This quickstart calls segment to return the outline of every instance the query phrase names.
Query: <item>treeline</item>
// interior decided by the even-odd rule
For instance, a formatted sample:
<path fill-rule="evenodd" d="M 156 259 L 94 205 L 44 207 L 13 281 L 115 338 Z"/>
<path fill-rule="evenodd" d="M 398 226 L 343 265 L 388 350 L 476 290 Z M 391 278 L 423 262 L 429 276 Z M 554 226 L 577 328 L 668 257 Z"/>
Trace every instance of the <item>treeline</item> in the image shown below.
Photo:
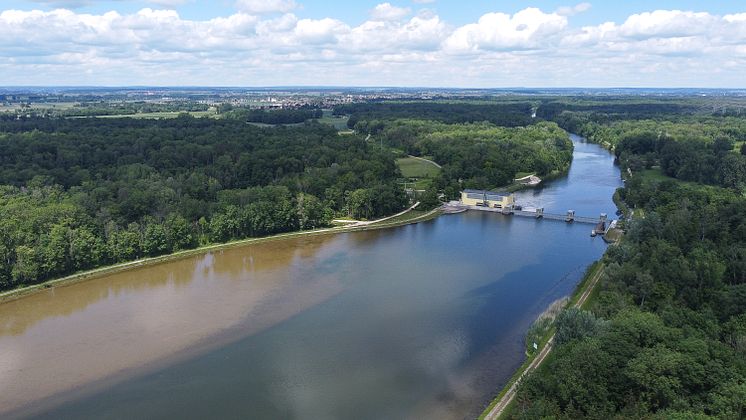
<path fill-rule="evenodd" d="M 321 118 L 324 112 L 319 108 L 278 109 L 274 110 L 249 109 L 245 108 L 236 108 L 224 113 L 225 118 L 232 119 L 241 120 L 249 122 L 275 125 L 280 124 L 293 124 L 302 123 L 308 120 Z"/>
<path fill-rule="evenodd" d="M 493 189 L 510 184 L 518 172 L 534 172 L 542 176 L 567 169 L 572 159 L 573 146 L 566 132 L 553 123 L 543 122 L 525 127 L 505 128 L 486 122 L 467 124 L 448 124 L 434 121 L 414 120 L 397 120 L 384 122 L 375 139 L 391 147 L 416 156 L 428 156 L 442 166 L 439 176 L 434 180 L 434 189 L 445 191 L 447 196 L 456 197 L 463 188 Z M 367 121 L 359 121 L 358 126 L 366 127 Z"/>
<path fill-rule="evenodd" d="M 170 112 L 188 112 L 209 111 L 209 105 L 188 101 L 177 101 L 165 103 L 157 103 L 140 101 L 130 102 L 84 102 L 67 109 L 58 109 L 48 110 L 59 116 L 72 117 L 77 116 L 81 117 L 86 116 L 119 115 L 129 115 L 141 113 Z"/>
<path fill-rule="evenodd" d="M 234 239 L 326 226 L 335 215 L 371 218 L 395 213 L 406 205 L 406 197 L 396 181 L 399 176 L 392 154 L 371 146 L 358 136 L 340 137 L 333 128 L 315 123 L 294 127 L 260 128 L 235 120 L 196 119 L 188 116 L 160 121 L 127 119 L 97 120 L 44 119 L 0 122 L 8 130 L 0 135 L 0 185 L 0 232 L 0 289 L 38 282 L 88 268 Z"/>
<path fill-rule="evenodd" d="M 669 121 L 644 119 L 603 123 L 587 120 L 581 124 L 581 134 L 615 149 L 624 169 L 632 168 L 632 176 L 618 195 L 636 216 L 627 223 L 627 232 L 621 243 L 610 248 L 604 258 L 605 268 L 599 292 L 588 311 L 569 311 L 557 320 L 556 346 L 546 362 L 522 383 L 510 418 L 562 418 L 743 419 L 746 415 L 746 198 L 743 193 L 745 165 L 743 153 L 734 147 L 734 141 L 742 140 L 743 122 L 731 118 L 678 116 Z M 647 174 L 645 168 L 659 168 L 669 178 Z"/>
<path fill-rule="evenodd" d="M 335 115 L 351 115 L 347 123 L 349 128 L 357 130 L 362 128 L 357 126 L 358 121 L 366 121 L 365 130 L 374 134 L 383 129 L 384 120 L 408 119 L 429 120 L 450 124 L 459 124 L 486 121 L 499 126 L 510 127 L 526 126 L 535 122 L 532 116 L 532 102 L 475 103 L 421 102 L 402 103 L 388 102 L 379 103 L 367 102 L 341 105 L 336 106 L 333 111 Z"/>
<path fill-rule="evenodd" d="M 545 363 L 521 385 L 511 418 L 692 418 L 742 419 L 746 413 L 746 200 L 743 196 L 724 189 L 683 184 L 675 181 L 654 181 L 635 176 L 622 191 L 622 196 L 630 206 L 645 214 L 645 218 L 631 221 L 624 242 L 609 249 L 605 258 L 606 269 L 599 294 L 589 312 L 572 313 L 557 322 L 557 346 Z"/>
<path fill-rule="evenodd" d="M 741 118 L 727 117 L 693 117 L 679 116 L 672 120 L 650 120 L 618 121 L 599 123 L 589 116 L 581 116 L 564 113 L 559 123 L 593 141 L 613 148 L 623 165 L 634 171 L 660 167 L 664 174 L 685 181 L 690 181 L 740 190 L 746 186 L 746 121 Z"/>
<path fill-rule="evenodd" d="M 607 98 L 599 100 L 590 100 L 586 98 L 566 98 L 558 100 L 543 100 L 536 110 L 536 117 L 555 121 L 563 115 L 577 115 L 592 114 L 594 119 L 598 121 L 649 119 L 658 116 L 676 116 L 700 114 L 709 108 L 704 104 L 690 100 L 673 99 L 643 100 L 636 98 L 622 97 L 624 98 Z"/>

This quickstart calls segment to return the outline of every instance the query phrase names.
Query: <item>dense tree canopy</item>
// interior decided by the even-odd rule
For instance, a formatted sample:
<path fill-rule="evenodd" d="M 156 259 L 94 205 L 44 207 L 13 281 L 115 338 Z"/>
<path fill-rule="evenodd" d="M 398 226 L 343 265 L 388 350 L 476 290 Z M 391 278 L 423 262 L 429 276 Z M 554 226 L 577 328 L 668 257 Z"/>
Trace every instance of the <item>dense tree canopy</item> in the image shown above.
<path fill-rule="evenodd" d="M 503 187 L 511 183 L 518 172 L 534 172 L 542 176 L 568 168 L 572 158 L 572 144 L 566 132 L 553 123 L 543 122 L 525 127 L 504 128 L 487 122 L 462 124 L 451 124 L 422 120 L 395 120 L 391 121 L 359 121 L 356 128 L 365 133 L 369 124 L 381 124 L 376 139 L 389 146 L 416 156 L 429 156 L 443 167 L 434 185 L 452 196 L 462 188 L 494 188 Z"/>
<path fill-rule="evenodd" d="M 634 171 L 659 167 L 664 174 L 684 181 L 691 181 L 740 190 L 746 187 L 746 155 L 732 152 L 741 150 L 746 139 L 746 122 L 743 118 L 728 116 L 715 116 L 703 113 L 688 115 L 670 114 L 667 106 L 660 105 L 660 114 L 653 113 L 640 116 L 636 119 L 624 119 L 618 116 L 612 117 L 598 110 L 587 112 L 562 111 L 553 117 L 563 128 L 580 134 L 593 141 L 613 149 L 624 165 Z"/>
<path fill-rule="evenodd" d="M 293 124 L 302 123 L 308 120 L 321 118 L 323 114 L 322 110 L 318 108 L 283 109 L 269 110 L 241 108 L 236 108 L 222 114 L 225 118 L 241 120 L 249 122 L 267 124 Z"/>
<path fill-rule="evenodd" d="M 740 419 L 746 416 L 746 217 L 743 156 L 734 149 L 734 142 L 743 140 L 743 122 L 729 117 L 678 117 L 600 122 L 586 116 L 579 126 L 589 138 L 615 148 L 623 166 L 633 171 L 619 195 L 636 216 L 627 223 L 627 233 L 621 244 L 611 247 L 604 258 L 606 266 L 598 295 L 587 312 L 575 311 L 558 318 L 556 348 L 543 365 L 522 384 L 511 418 L 697 418 Z"/>
<path fill-rule="evenodd" d="M 370 145 L 360 136 L 340 136 L 331 127 L 315 123 L 294 127 L 258 128 L 237 120 L 196 119 L 186 116 L 169 120 L 106 119 L 29 119 L 0 121 L 0 230 L 0 288 L 14 287 L 105 264 L 191 248 L 201 244 L 325 226 L 335 214 L 372 218 L 397 212 L 407 203 L 402 189 L 396 182 L 399 175 L 392 155 Z"/>
<path fill-rule="evenodd" d="M 350 115 L 348 126 L 353 129 L 359 121 L 374 121 L 402 119 L 411 119 L 430 120 L 450 124 L 458 124 L 487 121 L 499 126 L 512 127 L 526 126 L 533 123 L 532 114 L 533 103 L 527 101 L 475 103 L 463 102 L 424 102 L 376 102 L 356 103 L 338 106 L 334 108 L 334 114 L 339 115 L 345 114 Z M 372 125 L 370 130 L 376 133 L 376 126 Z"/>

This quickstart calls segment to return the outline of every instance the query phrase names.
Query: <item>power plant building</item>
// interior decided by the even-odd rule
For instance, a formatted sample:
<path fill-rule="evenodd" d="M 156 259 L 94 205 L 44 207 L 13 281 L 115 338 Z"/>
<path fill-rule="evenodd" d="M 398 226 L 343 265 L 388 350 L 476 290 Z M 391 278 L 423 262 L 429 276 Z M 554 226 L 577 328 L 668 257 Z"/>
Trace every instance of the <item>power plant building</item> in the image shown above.
<path fill-rule="evenodd" d="M 511 193 L 505 193 L 480 190 L 472 190 L 468 189 L 461 192 L 461 203 L 465 205 L 487 207 L 501 209 L 510 209 L 514 207 L 515 203 L 514 195 Z"/>

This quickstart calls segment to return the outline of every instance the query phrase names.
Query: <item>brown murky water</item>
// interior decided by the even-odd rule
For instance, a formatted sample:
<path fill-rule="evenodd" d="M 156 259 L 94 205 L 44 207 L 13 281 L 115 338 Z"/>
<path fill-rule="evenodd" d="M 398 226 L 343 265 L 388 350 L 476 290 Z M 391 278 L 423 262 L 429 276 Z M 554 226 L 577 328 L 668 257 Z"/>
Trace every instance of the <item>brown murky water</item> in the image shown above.
<path fill-rule="evenodd" d="M 0 306 L 0 414 L 66 390 L 157 361 L 185 350 L 204 350 L 223 341 L 215 337 L 230 329 L 239 336 L 259 331 L 326 299 L 340 290 L 334 275 L 303 277 L 303 270 L 312 268 L 320 255 L 335 251 L 344 243 L 329 236 L 316 236 L 247 246 L 131 270 L 89 281 L 53 288 Z"/>
<path fill-rule="evenodd" d="M 551 302 L 572 292 L 586 265 L 599 258 L 606 248 L 601 238 L 589 238 L 589 226 L 469 212 L 401 228 L 265 242 L 130 271 L 53 289 L 0 305 L 0 417 L 31 417 L 48 419 L 215 418 L 322 418 L 326 419 L 453 418 L 476 417 L 524 358 L 523 335 L 533 321 Z M 575 160 L 567 178 L 557 180 L 541 189 L 519 193 L 521 203 L 540 205 L 555 213 L 574 207 L 581 215 L 615 211 L 611 197 L 620 180 L 611 155 L 597 146 L 578 143 L 576 138 Z"/>

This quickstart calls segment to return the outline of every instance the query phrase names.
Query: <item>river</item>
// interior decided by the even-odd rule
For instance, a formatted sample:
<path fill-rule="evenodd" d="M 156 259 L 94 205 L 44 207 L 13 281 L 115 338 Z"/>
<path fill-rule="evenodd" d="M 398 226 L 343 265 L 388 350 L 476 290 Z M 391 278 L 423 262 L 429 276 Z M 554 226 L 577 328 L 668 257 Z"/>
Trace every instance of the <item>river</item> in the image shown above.
<path fill-rule="evenodd" d="M 601 238 L 589 237 L 592 226 L 477 212 L 469 212 L 393 229 L 305 237 L 255 244 L 132 270 L 81 283 L 55 287 L 0 306 L 0 415 L 9 417 L 62 418 L 358 418 L 460 418 L 477 416 L 524 359 L 523 337 L 530 324 L 551 302 L 572 292 L 587 266 L 601 256 L 607 247 Z M 616 211 L 610 197 L 621 184 L 618 170 L 608 152 L 573 135 L 574 159 L 568 175 L 537 189 L 517 192 L 517 203 L 562 213 L 571 208 L 584 217 Z"/>

